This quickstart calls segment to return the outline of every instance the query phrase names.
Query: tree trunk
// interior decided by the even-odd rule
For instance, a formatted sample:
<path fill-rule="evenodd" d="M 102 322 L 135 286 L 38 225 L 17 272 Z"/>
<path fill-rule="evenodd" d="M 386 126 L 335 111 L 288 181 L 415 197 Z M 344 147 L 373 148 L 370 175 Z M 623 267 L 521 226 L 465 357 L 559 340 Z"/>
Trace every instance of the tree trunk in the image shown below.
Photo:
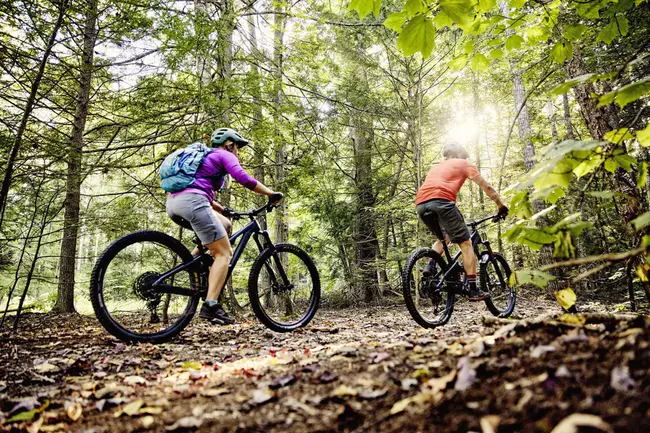
<path fill-rule="evenodd" d="M 0 229 L 3 224 L 9 190 L 11 185 L 15 163 L 21 146 L 24 133 L 30 116 L 33 110 L 37 95 L 47 63 L 61 26 L 68 6 L 69 0 L 61 0 L 59 8 L 59 12 L 47 45 L 39 64 L 39 68 L 32 83 L 30 93 L 17 131 L 14 140 L 7 162 L 3 180 L 0 189 Z"/>
<path fill-rule="evenodd" d="M 377 274 L 375 267 L 379 246 L 376 234 L 374 212 L 374 197 L 372 183 L 373 178 L 372 167 L 372 149 L 374 138 L 374 132 L 371 120 L 363 114 L 355 114 L 352 120 L 351 136 L 353 143 L 354 152 L 356 195 L 356 208 L 354 234 L 356 264 L 358 271 L 358 275 L 355 279 L 357 293 L 367 302 L 377 299 L 379 295 Z"/>
<path fill-rule="evenodd" d="M 565 92 L 562 96 L 563 102 L 564 116 L 564 120 L 566 131 L 566 139 L 570 140 L 574 140 L 575 138 L 574 132 L 571 121 L 571 116 L 568 96 Z"/>
<path fill-rule="evenodd" d="M 574 87 L 574 93 L 587 127 L 593 139 L 602 141 L 606 133 L 618 127 L 618 119 L 615 110 L 597 106 L 597 100 L 591 96 L 596 90 L 593 84 L 589 83 Z M 614 179 L 617 191 L 626 194 L 628 198 L 622 199 L 621 214 L 628 228 L 628 235 L 631 240 L 634 233 L 629 223 L 641 213 L 641 197 L 635 181 L 629 173 L 619 167 L 614 174 Z M 575 48 L 573 58 L 565 61 L 565 69 L 568 77 L 573 78 L 587 73 L 580 52 Z"/>
<path fill-rule="evenodd" d="M 79 221 L 82 157 L 82 152 L 84 141 L 84 133 L 89 105 L 93 67 L 94 50 L 98 32 L 97 21 L 97 0 L 88 0 L 85 20 L 83 49 L 80 68 L 79 87 L 77 97 L 70 144 L 68 151 L 67 160 L 68 167 L 67 172 L 64 218 L 64 227 L 60 258 L 61 263 L 57 299 L 52 311 L 63 313 L 75 312 L 74 304 L 75 262 L 77 250 L 77 237 Z"/>
<path fill-rule="evenodd" d="M 554 108 L 552 99 L 549 95 L 547 98 L 547 113 L 549 120 L 553 142 L 555 144 L 557 144 L 559 140 L 556 125 L 554 113 Z"/>

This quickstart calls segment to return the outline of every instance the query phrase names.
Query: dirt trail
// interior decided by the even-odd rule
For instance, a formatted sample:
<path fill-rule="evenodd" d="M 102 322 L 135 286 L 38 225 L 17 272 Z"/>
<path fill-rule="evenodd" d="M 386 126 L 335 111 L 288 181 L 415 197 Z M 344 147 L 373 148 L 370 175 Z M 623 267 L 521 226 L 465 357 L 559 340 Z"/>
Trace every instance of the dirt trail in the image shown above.
<path fill-rule="evenodd" d="M 591 431 L 646 432 L 650 423 L 650 320 L 619 321 L 606 319 L 605 324 L 583 324 L 558 321 L 539 323 L 525 319 L 559 311 L 553 303 L 519 301 L 516 312 L 524 321 L 506 323 L 482 320 L 486 312 L 479 304 L 463 304 L 447 326 L 430 331 L 418 327 L 403 306 L 320 312 L 309 327 L 290 334 L 274 334 L 252 320 L 228 328 L 212 327 L 196 320 L 177 340 L 165 345 L 126 345 L 107 335 L 93 318 L 80 316 L 67 317 L 30 314 L 24 317 L 19 334 L 0 332 L 0 431 L 72 431 L 88 433 L 146 431 L 254 431 L 277 432 L 374 431 L 551 432 L 568 414 L 593 414 L 571 418 L 574 425 L 590 424 Z"/>

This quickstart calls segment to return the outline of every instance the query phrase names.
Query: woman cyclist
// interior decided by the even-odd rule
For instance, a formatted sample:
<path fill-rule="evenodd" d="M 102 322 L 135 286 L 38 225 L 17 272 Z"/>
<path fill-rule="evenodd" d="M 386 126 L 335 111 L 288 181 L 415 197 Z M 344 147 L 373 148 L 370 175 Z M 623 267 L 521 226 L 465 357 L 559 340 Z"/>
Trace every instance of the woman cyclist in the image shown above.
<path fill-rule="evenodd" d="M 225 208 L 215 200 L 215 192 L 222 188 L 228 174 L 236 181 L 256 193 L 268 196 L 273 204 L 282 199 L 282 194 L 273 191 L 248 174 L 241 166 L 238 159 L 239 150 L 248 144 L 248 140 L 232 129 L 221 128 L 212 132 L 211 145 L 215 148 L 204 158 L 196 173 L 195 179 L 190 186 L 180 191 L 169 194 L 166 205 L 167 214 L 173 219 L 180 217 L 189 222 L 202 243 L 212 253 L 214 260 L 210 272 L 206 299 L 200 311 L 199 317 L 221 325 L 233 324 L 235 320 L 228 314 L 218 302 L 218 298 L 226 279 L 229 263 L 233 252 L 227 235 L 231 228 L 231 221 L 223 215 Z M 198 255 L 198 249 L 192 253 Z"/>

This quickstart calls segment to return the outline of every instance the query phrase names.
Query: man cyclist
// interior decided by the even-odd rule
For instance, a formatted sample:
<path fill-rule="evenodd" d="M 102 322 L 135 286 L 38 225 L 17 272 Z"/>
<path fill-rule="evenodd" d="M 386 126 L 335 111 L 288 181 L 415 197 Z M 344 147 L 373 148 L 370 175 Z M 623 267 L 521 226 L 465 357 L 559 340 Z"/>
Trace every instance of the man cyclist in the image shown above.
<path fill-rule="evenodd" d="M 239 150 L 248 144 L 248 140 L 232 129 L 221 128 L 212 132 L 211 145 L 216 148 L 211 150 L 201 163 L 196 173 L 195 179 L 190 186 L 180 191 L 169 194 L 166 205 L 167 214 L 173 219 L 180 217 L 189 222 L 202 243 L 212 253 L 214 260 L 210 270 L 206 299 L 200 311 L 199 317 L 221 325 L 233 324 L 235 320 L 228 314 L 218 302 L 218 298 L 226 279 L 229 263 L 233 253 L 227 234 L 231 227 L 231 222 L 224 214 L 225 208 L 215 200 L 215 192 L 222 188 L 228 174 L 236 181 L 256 193 L 269 196 L 271 202 L 276 203 L 282 199 L 282 194 L 271 190 L 251 176 L 241 166 L 238 159 Z M 193 254 L 198 254 L 198 249 L 194 249 Z"/>
<path fill-rule="evenodd" d="M 456 143 L 447 143 L 443 150 L 444 161 L 432 167 L 428 173 L 424 182 L 417 192 L 416 199 L 416 210 L 420 219 L 438 238 L 432 248 L 441 255 L 443 251 L 442 240 L 457 243 L 461 249 L 463 261 L 469 287 L 469 300 L 478 301 L 489 298 L 490 294 L 478 288 L 476 280 L 477 259 L 472 247 L 469 231 L 463 217 L 456 204 L 457 194 L 467 178 L 473 181 L 498 205 L 499 215 L 504 216 L 508 214 L 508 209 L 503 203 L 499 195 L 472 164 L 468 161 L 469 155 L 464 147 Z M 425 275 L 434 273 L 435 263 L 431 260 L 424 270 Z"/>

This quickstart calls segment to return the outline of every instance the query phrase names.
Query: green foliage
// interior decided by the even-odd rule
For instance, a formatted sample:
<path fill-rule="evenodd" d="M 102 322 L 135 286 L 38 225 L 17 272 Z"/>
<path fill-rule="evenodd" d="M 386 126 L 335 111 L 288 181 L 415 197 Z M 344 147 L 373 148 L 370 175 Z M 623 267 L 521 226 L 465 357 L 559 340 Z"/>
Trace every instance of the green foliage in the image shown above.
<path fill-rule="evenodd" d="M 478 52 L 470 61 L 470 67 L 475 73 L 480 71 L 484 71 L 488 69 L 489 65 L 489 61 L 486 56 Z"/>
<path fill-rule="evenodd" d="M 650 93 L 650 76 L 649 76 L 627 85 L 617 90 L 605 94 L 600 97 L 598 106 L 604 106 L 616 102 L 622 109 L 628 104 L 639 99 L 644 96 Z"/>
<path fill-rule="evenodd" d="M 397 40 L 397 46 L 405 56 L 412 55 L 420 51 L 425 59 L 430 56 L 434 46 L 435 29 L 431 19 L 422 15 L 418 15 L 410 21 L 402 30 Z"/>
<path fill-rule="evenodd" d="M 512 34 L 514 35 L 509 36 L 506 41 L 505 44 L 506 49 L 509 51 L 520 49 L 522 44 L 525 40 L 520 36 L 516 34 Z"/>
<path fill-rule="evenodd" d="M 573 47 L 571 43 L 567 41 L 557 41 L 551 50 L 550 55 L 553 60 L 561 65 L 567 59 L 571 59 L 573 56 Z"/>
<path fill-rule="evenodd" d="M 629 22 L 625 17 L 621 16 L 617 16 L 612 18 L 606 26 L 602 29 L 600 31 L 597 36 L 596 41 L 601 41 L 610 44 L 615 38 L 619 36 L 623 36 L 627 35 L 629 28 Z"/>
<path fill-rule="evenodd" d="M 512 273 L 510 279 L 510 285 L 532 284 L 537 286 L 541 288 L 545 287 L 549 282 L 555 280 L 554 276 L 546 272 L 539 271 L 533 270 L 520 270 Z"/>
<path fill-rule="evenodd" d="M 439 5 L 440 9 L 457 24 L 462 27 L 466 26 L 470 23 L 473 6 L 472 1 L 468 0 L 440 0 Z"/>
<path fill-rule="evenodd" d="M 642 147 L 650 147 L 650 124 L 643 129 L 636 132 L 636 136 L 637 140 Z"/>
<path fill-rule="evenodd" d="M 372 12 L 376 18 L 379 16 L 381 5 L 381 0 L 350 0 L 348 8 L 349 10 L 358 12 L 359 18 L 363 18 Z"/>
<path fill-rule="evenodd" d="M 644 213 L 632 221 L 632 223 L 637 231 L 641 230 L 649 225 L 650 225 L 650 211 Z"/>

